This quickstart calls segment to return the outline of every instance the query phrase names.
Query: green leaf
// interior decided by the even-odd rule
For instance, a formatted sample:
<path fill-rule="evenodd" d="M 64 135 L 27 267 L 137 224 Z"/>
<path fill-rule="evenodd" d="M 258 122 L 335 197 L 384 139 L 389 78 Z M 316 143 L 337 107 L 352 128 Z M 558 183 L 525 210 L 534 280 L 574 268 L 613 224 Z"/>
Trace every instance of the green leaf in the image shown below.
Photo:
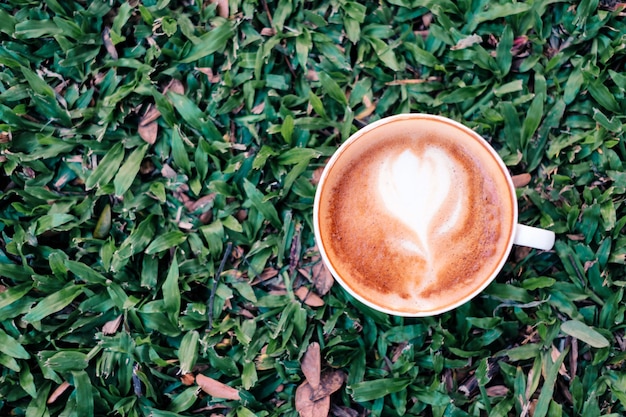
<path fill-rule="evenodd" d="M 181 374 L 184 375 L 190 372 L 196 363 L 198 355 L 198 351 L 199 333 L 196 331 L 188 331 L 184 336 L 179 347 L 178 352 L 179 365 Z"/>
<path fill-rule="evenodd" d="M 248 179 L 244 179 L 243 186 L 245 193 L 251 203 L 274 227 L 281 228 L 281 222 L 275 207 L 271 203 L 271 201 L 265 201 L 265 197 L 262 192 L 255 187 Z"/>
<path fill-rule="evenodd" d="M 233 39 L 234 31 L 234 25 L 229 21 L 222 21 L 221 24 L 213 28 L 199 38 L 189 49 L 182 58 L 180 62 L 183 63 L 190 63 L 212 54 L 217 51 L 224 48 L 229 40 Z"/>
<path fill-rule="evenodd" d="M 595 348 L 603 348 L 607 347 L 611 344 L 603 335 L 584 323 L 577 320 L 569 320 L 561 324 L 561 331 L 564 333 L 576 338 L 585 343 L 586 343 Z"/>
<path fill-rule="evenodd" d="M 148 255 L 153 255 L 169 249 L 173 247 L 177 247 L 187 240 L 187 235 L 181 231 L 175 230 L 177 231 L 171 231 L 157 236 L 148 246 L 144 252 Z"/>
<path fill-rule="evenodd" d="M 536 417 L 546 417 L 550 403 L 552 399 L 559 370 L 568 352 L 566 349 L 565 351 L 561 352 L 559 356 L 554 363 L 550 364 L 546 374 L 545 380 L 536 404 L 535 410 L 533 415 Z"/>
<path fill-rule="evenodd" d="M 497 46 L 496 51 L 496 61 L 502 75 L 508 74 L 511 67 L 512 61 L 512 56 L 511 49 L 513 45 L 513 40 L 514 36 L 513 31 L 509 25 L 506 25 L 503 31 Z"/>
<path fill-rule="evenodd" d="M 340 104 L 346 106 L 348 103 L 345 94 L 339 85 L 330 75 L 325 72 L 320 72 L 319 75 L 320 80 L 323 91 Z"/>
<path fill-rule="evenodd" d="M 100 187 L 110 182 L 118 171 L 121 164 L 124 158 L 124 147 L 122 143 L 118 142 L 107 152 L 98 165 L 87 178 L 85 182 L 85 188 L 89 190 L 97 186 Z"/>
<path fill-rule="evenodd" d="M 588 87 L 589 92 L 594 99 L 603 107 L 611 112 L 618 113 L 620 112 L 620 106 L 615 97 L 613 93 L 598 79 L 590 83 Z"/>
<path fill-rule="evenodd" d="M 543 111 L 544 107 L 543 98 L 541 95 L 536 95 L 531 104 L 526 114 L 522 127 L 521 140 L 521 144 L 524 149 L 526 148 L 530 140 L 537 130 L 543 117 Z"/>
<path fill-rule="evenodd" d="M 0 311 L 6 307 L 19 300 L 29 292 L 32 288 L 34 284 L 27 282 L 9 288 L 3 292 L 0 292 Z"/>
<path fill-rule="evenodd" d="M 475 11 L 465 29 L 464 32 L 468 33 L 472 32 L 482 23 L 519 14 L 523 13 L 531 9 L 532 4 L 524 3 L 487 3 L 486 7 L 478 11 Z"/>
<path fill-rule="evenodd" d="M 83 285 L 69 285 L 61 290 L 51 294 L 44 298 L 23 317 L 23 320 L 27 322 L 32 323 L 39 321 L 48 316 L 57 312 L 66 307 L 77 297 L 83 292 Z"/>
<path fill-rule="evenodd" d="M 369 401 L 384 397 L 392 393 L 404 390 L 411 382 L 411 380 L 406 378 L 384 378 L 382 379 L 360 382 L 347 387 L 354 401 L 359 402 Z"/>
<path fill-rule="evenodd" d="M 292 142 L 292 138 L 294 130 L 294 120 L 292 116 L 291 115 L 287 115 L 284 120 L 281 126 L 281 134 L 283 138 L 287 144 L 291 144 Z"/>
<path fill-rule="evenodd" d="M 30 355 L 22 345 L 16 340 L 10 336 L 0 329 L 0 352 L 17 359 L 29 359 Z"/>
<path fill-rule="evenodd" d="M 64 265 L 78 278 L 89 284 L 106 284 L 107 278 L 90 267 L 81 262 L 74 261 L 70 260 L 65 260 Z"/>
<path fill-rule="evenodd" d="M 88 365 L 88 356 L 84 353 L 72 350 L 64 350 L 53 354 L 45 360 L 45 365 L 55 371 L 60 373 L 84 370 Z"/>
<path fill-rule="evenodd" d="M 149 144 L 145 143 L 137 148 L 129 155 L 124 163 L 123 163 L 114 179 L 115 195 L 120 197 L 129 189 L 138 173 L 142 162 L 148 148 Z"/>
<path fill-rule="evenodd" d="M 186 148 L 178 126 L 174 126 L 171 136 L 172 156 L 176 165 L 184 171 L 187 175 L 191 175 L 191 167 L 190 162 Z"/>
<path fill-rule="evenodd" d="M 73 215 L 69 214 L 59 213 L 50 214 L 41 216 L 37 221 L 37 227 L 35 232 L 37 236 L 45 232 L 53 230 L 63 225 L 76 219 Z"/>
<path fill-rule="evenodd" d="M 178 318 L 180 313 L 181 301 L 181 294 L 179 286 L 179 271 L 178 262 L 175 255 L 174 256 L 167 275 L 162 287 L 163 299 L 165 312 L 174 324 L 178 323 Z"/>
<path fill-rule="evenodd" d="M 75 386 L 76 402 L 76 414 L 82 416 L 89 416 L 94 415 L 94 399 L 93 392 L 94 390 L 89 376 L 87 372 L 83 370 L 76 370 L 72 372 L 73 385 Z"/>

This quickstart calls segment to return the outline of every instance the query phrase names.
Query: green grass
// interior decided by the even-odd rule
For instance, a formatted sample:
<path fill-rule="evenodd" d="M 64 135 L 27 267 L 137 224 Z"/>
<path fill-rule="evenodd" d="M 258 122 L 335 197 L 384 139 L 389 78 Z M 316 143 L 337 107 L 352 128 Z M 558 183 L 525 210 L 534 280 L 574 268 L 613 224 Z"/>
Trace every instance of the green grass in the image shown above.
<path fill-rule="evenodd" d="M 318 371 L 341 382 L 329 403 L 335 416 L 593 416 L 626 413 L 624 297 L 626 252 L 625 213 L 626 16 L 615 2 L 591 0 L 572 1 L 400 0 L 361 3 L 347 0 L 229 0 L 226 19 L 214 3 L 198 1 L 48 1 L 10 0 L 0 3 L 0 414 L 18 416 L 188 416 L 195 415 L 296 416 L 296 389 L 312 378 L 300 363 L 310 345 L 320 343 Z M 425 319 L 398 318 L 374 312 L 353 300 L 336 285 L 329 289 L 315 249 L 311 219 L 316 174 L 339 144 L 364 124 L 400 112 L 426 112 L 447 116 L 474 128 L 495 146 L 513 174 L 530 173 L 531 183 L 519 189 L 520 222 L 556 231 L 558 243 L 550 253 L 517 249 L 494 284 L 474 300 L 449 313 Z M 222 399 L 201 390 L 187 372 L 231 386 Z"/>

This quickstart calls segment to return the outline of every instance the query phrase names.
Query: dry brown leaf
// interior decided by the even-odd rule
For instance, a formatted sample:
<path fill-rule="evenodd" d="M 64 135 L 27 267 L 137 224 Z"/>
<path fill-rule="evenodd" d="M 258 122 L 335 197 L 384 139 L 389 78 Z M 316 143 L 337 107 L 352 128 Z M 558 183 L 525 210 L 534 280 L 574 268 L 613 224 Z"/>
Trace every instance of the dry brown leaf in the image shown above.
<path fill-rule="evenodd" d="M 217 3 L 217 13 L 220 17 L 227 18 L 229 17 L 229 7 L 228 0 L 210 0 L 211 3 Z"/>
<path fill-rule="evenodd" d="M 514 248 L 514 258 L 516 262 L 519 262 L 528 257 L 531 251 L 531 248 L 523 246 L 518 246 Z"/>
<path fill-rule="evenodd" d="M 316 341 L 310 344 L 301 361 L 301 369 L 306 379 L 310 384 L 312 389 L 316 389 L 319 387 L 321 374 L 321 357 L 320 346 Z"/>
<path fill-rule="evenodd" d="M 322 174 L 324 170 L 324 167 L 322 166 L 313 171 L 312 178 L 311 176 L 311 181 L 312 185 L 317 185 L 319 182 L 321 178 Z"/>
<path fill-rule="evenodd" d="M 409 343 L 405 341 L 403 341 L 393 348 L 390 360 L 391 359 L 392 363 L 395 363 L 401 356 L 405 350 L 409 345 Z"/>
<path fill-rule="evenodd" d="M 166 92 L 171 91 L 177 94 L 181 94 L 181 95 L 185 93 L 185 89 L 184 86 L 180 80 L 174 78 L 164 87 L 163 92 L 163 94 L 168 93 Z"/>
<path fill-rule="evenodd" d="M 265 101 L 263 101 L 252 108 L 251 112 L 254 114 L 262 114 L 264 111 L 265 105 Z"/>
<path fill-rule="evenodd" d="M 230 400 L 240 400 L 240 395 L 238 390 L 212 378 L 206 376 L 202 374 L 198 374 L 196 377 L 196 382 L 201 389 L 210 396 Z"/>
<path fill-rule="evenodd" d="M 201 197 L 192 203 L 188 208 L 192 212 L 198 209 L 203 208 L 207 206 L 212 204 L 216 197 L 216 193 L 211 193 Z"/>
<path fill-rule="evenodd" d="M 311 307 L 320 307 L 325 304 L 323 299 L 306 287 L 302 286 L 297 289 L 294 293 L 303 303 Z"/>
<path fill-rule="evenodd" d="M 118 59 L 118 54 L 116 49 L 111 39 L 110 32 L 110 27 L 106 26 L 103 31 L 103 41 L 106 50 L 113 59 Z"/>
<path fill-rule="evenodd" d="M 428 81 L 427 79 L 399 79 L 401 80 L 395 80 L 384 83 L 388 86 L 409 85 L 414 84 L 419 84 L 424 83 Z"/>
<path fill-rule="evenodd" d="M 261 35 L 270 37 L 275 35 L 276 34 L 276 30 L 273 28 L 270 27 L 266 27 L 261 30 Z"/>
<path fill-rule="evenodd" d="M 148 124 L 152 122 L 157 120 L 161 115 L 160 111 L 154 106 L 155 105 L 150 104 L 147 109 L 145 113 L 142 117 L 140 121 L 140 125 Z"/>
<path fill-rule="evenodd" d="M 297 267 L 299 263 L 301 251 L 301 240 L 300 236 L 302 227 L 300 223 L 296 223 L 294 228 L 294 232 L 290 248 L 290 252 L 289 259 L 290 261 L 289 268 L 292 273 Z"/>
<path fill-rule="evenodd" d="M 114 319 L 109 321 L 103 325 L 102 332 L 105 335 L 111 335 L 116 333 L 121 323 L 123 316 L 124 315 L 119 315 L 118 317 Z"/>
<path fill-rule="evenodd" d="M 315 388 L 310 400 L 317 401 L 325 397 L 329 397 L 335 392 L 339 390 L 343 384 L 346 378 L 346 374 L 341 371 L 337 370 L 329 373 L 325 373 L 321 379 L 319 386 L 316 390 Z"/>
<path fill-rule="evenodd" d="M 141 138 L 146 142 L 152 146 L 156 141 L 158 133 L 158 122 L 154 121 L 146 124 L 140 124 L 138 128 L 138 132 Z"/>
<path fill-rule="evenodd" d="M 486 388 L 486 392 L 489 397 L 502 397 L 507 395 L 509 391 L 509 390 L 506 386 L 502 385 L 497 385 Z"/>
<path fill-rule="evenodd" d="M 459 50 L 468 48 L 476 44 L 478 44 L 482 42 L 482 37 L 474 34 L 461 39 L 455 45 L 450 48 L 452 50 Z"/>
<path fill-rule="evenodd" d="M 161 169 L 161 173 L 163 177 L 170 179 L 176 178 L 177 174 L 176 171 L 167 164 L 163 164 L 162 168 Z"/>
<path fill-rule="evenodd" d="M 307 71 L 306 78 L 309 82 L 310 81 L 314 82 L 319 81 L 319 74 L 315 71 L 316 70 L 310 69 Z"/>
<path fill-rule="evenodd" d="M 356 120 L 361 120 L 369 116 L 374 112 L 376 108 L 376 104 L 372 102 L 370 98 L 366 95 L 364 96 L 363 97 L 362 102 L 365 107 L 363 110 L 354 116 Z"/>
<path fill-rule="evenodd" d="M 560 351 L 553 345 L 552 347 L 551 354 L 551 358 L 554 363 L 558 359 L 562 352 Z M 559 374 L 569 379 L 569 375 L 565 366 L 563 362 L 559 369 Z"/>
<path fill-rule="evenodd" d="M 190 386 L 195 383 L 195 375 L 194 377 L 193 373 L 187 373 L 180 377 L 180 379 L 182 384 L 186 386 Z"/>
<path fill-rule="evenodd" d="M 316 291 L 320 296 L 324 296 L 329 292 L 332 287 L 334 283 L 334 279 L 330 271 L 320 259 L 318 262 L 313 265 L 312 270 L 311 280 L 317 291 Z"/>
<path fill-rule="evenodd" d="M 208 81 L 212 83 L 218 83 L 222 80 L 219 74 L 214 74 L 212 68 L 208 67 L 204 68 L 205 67 L 196 67 L 195 69 L 203 73 L 207 76 Z"/>
<path fill-rule="evenodd" d="M 514 175 L 511 177 L 514 185 L 517 189 L 518 188 L 524 187 L 530 183 L 531 179 L 531 175 L 528 173 L 524 173 L 522 174 Z"/>
<path fill-rule="evenodd" d="M 314 391 L 310 384 L 305 380 L 296 390 L 295 403 L 296 409 L 299 413 L 300 417 L 327 417 L 330 410 L 330 397 L 326 396 L 316 401 L 311 400 L 311 397 Z"/>
<path fill-rule="evenodd" d="M 70 384 L 66 381 L 62 383 L 52 392 L 47 401 L 47 404 L 51 404 L 55 402 L 70 386 Z"/>

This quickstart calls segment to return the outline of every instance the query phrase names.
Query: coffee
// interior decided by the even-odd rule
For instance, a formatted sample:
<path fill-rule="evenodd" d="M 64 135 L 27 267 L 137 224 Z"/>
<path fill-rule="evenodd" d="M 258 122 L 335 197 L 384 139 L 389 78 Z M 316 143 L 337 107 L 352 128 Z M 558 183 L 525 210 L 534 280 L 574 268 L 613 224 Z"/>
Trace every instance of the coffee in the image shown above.
<path fill-rule="evenodd" d="M 407 315 L 423 315 L 452 308 L 486 286 L 490 277 L 497 273 L 509 252 L 516 220 L 516 201 L 504 166 L 479 136 L 462 126 L 439 119 L 415 115 L 378 125 L 357 134 L 359 138 L 348 143 L 335 155 L 322 180 L 316 202 L 316 225 L 319 243 L 335 276 L 358 297 L 385 310 Z"/>

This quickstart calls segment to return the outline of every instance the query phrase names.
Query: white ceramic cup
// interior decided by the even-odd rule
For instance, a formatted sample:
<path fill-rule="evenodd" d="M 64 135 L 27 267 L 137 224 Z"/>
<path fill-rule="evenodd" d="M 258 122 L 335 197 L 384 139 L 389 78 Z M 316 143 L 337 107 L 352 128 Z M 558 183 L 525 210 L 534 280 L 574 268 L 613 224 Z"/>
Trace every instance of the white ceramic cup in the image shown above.
<path fill-rule="evenodd" d="M 506 262 L 513 245 L 519 245 L 544 250 L 549 250 L 553 247 L 555 240 L 555 234 L 551 231 L 534 227 L 518 224 L 518 212 L 516 191 L 509 172 L 501 158 L 488 142 L 475 132 L 462 124 L 444 117 L 433 115 L 413 113 L 397 115 L 381 119 L 364 127 L 350 137 L 333 155 L 325 167 L 319 181 L 314 203 L 313 220 L 316 241 L 322 260 L 342 287 L 355 298 L 375 310 L 394 315 L 415 317 L 436 315 L 453 309 L 472 299 L 486 288 L 496 277 Z M 342 157 L 347 147 L 358 146 L 363 142 L 376 140 L 374 130 L 383 128 L 388 124 L 400 121 L 411 121 L 417 130 L 424 120 L 440 123 L 460 129 L 466 138 L 470 137 L 482 144 L 485 149 L 489 152 L 500 167 L 500 171 L 508 186 L 505 198 L 513 200 L 513 226 L 508 236 L 508 244 L 505 251 L 493 273 L 481 279 L 480 284 L 475 290 L 459 299 L 442 306 L 428 309 L 424 311 L 413 311 L 409 312 L 396 309 L 388 305 L 377 304 L 376 300 L 369 299 L 364 297 L 344 279 L 334 266 L 335 262 L 329 258 L 329 254 L 323 243 L 320 227 L 320 202 L 330 175 L 333 175 L 333 168 Z"/>

